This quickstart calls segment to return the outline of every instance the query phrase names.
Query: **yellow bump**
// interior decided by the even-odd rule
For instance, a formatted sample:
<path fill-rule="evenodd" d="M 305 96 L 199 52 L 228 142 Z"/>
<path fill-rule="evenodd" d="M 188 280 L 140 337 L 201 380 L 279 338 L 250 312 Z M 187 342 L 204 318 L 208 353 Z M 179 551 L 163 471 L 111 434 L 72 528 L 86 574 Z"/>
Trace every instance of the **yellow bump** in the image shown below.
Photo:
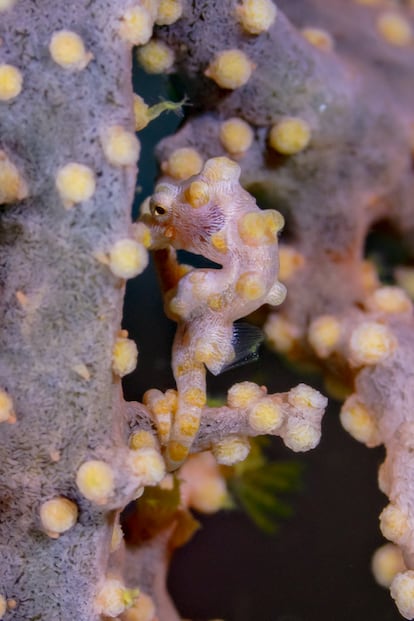
<path fill-rule="evenodd" d="M 53 538 L 57 538 L 61 534 L 73 527 L 77 521 L 78 515 L 78 509 L 76 504 L 72 501 L 63 497 L 57 497 L 43 503 L 40 508 L 40 518 L 42 526 L 48 535 Z"/>
<path fill-rule="evenodd" d="M 84 497 L 98 505 L 105 504 L 114 492 L 114 474 L 112 468 L 104 462 L 99 460 L 90 460 L 83 463 L 78 470 L 76 477 L 76 483 L 80 492 Z"/>
<path fill-rule="evenodd" d="M 217 474 L 218 475 L 206 475 L 199 483 L 197 480 L 197 485 L 194 485 L 189 498 L 189 504 L 197 511 L 207 514 L 211 514 L 216 512 L 225 506 L 228 499 L 226 484 L 223 478 Z"/>
<path fill-rule="evenodd" d="M 300 329 L 282 316 L 275 313 L 270 315 L 264 327 L 264 331 L 269 344 L 281 353 L 287 353 L 292 350 L 299 339 L 301 334 Z"/>
<path fill-rule="evenodd" d="M 114 526 L 112 533 L 110 548 L 111 553 L 119 549 L 123 540 L 123 532 L 121 527 L 119 523 L 117 522 Z"/>
<path fill-rule="evenodd" d="M 255 66 L 246 55 L 241 50 L 235 49 L 231 49 L 220 52 L 216 55 L 205 72 L 205 75 L 215 81 L 217 85 L 222 88 L 232 90 L 240 87 L 246 84 L 250 78 Z"/>
<path fill-rule="evenodd" d="M 334 43 L 332 37 L 328 32 L 324 30 L 319 28 L 308 27 L 301 30 L 302 34 L 307 41 L 312 45 L 323 51 L 327 52 L 332 51 L 334 47 Z"/>
<path fill-rule="evenodd" d="M 305 262 L 305 257 L 291 246 L 283 245 L 279 247 L 279 279 L 283 282 L 287 282 L 295 275 L 298 270 L 304 266 Z"/>
<path fill-rule="evenodd" d="M 126 338 L 117 338 L 112 352 L 112 371 L 121 378 L 135 370 L 137 364 L 138 354 L 137 346 L 133 340 Z"/>
<path fill-rule="evenodd" d="M 351 395 L 345 402 L 341 408 L 340 417 L 341 423 L 345 430 L 354 438 L 358 441 L 363 443 L 370 447 L 377 446 L 380 442 L 380 437 L 375 415 L 358 399 L 357 395 Z"/>
<path fill-rule="evenodd" d="M 193 387 L 186 390 L 183 394 L 183 398 L 186 404 L 201 408 L 206 404 L 206 396 L 205 391 L 197 387 Z"/>
<path fill-rule="evenodd" d="M 406 569 L 401 550 L 395 545 L 388 542 L 376 550 L 372 558 L 371 567 L 374 577 L 377 583 L 386 588 L 389 588 L 393 580 L 398 573 L 403 571 Z"/>
<path fill-rule="evenodd" d="M 241 5 L 236 9 L 238 17 L 243 28 L 248 33 L 257 35 L 268 30 L 271 27 L 275 20 L 277 15 L 277 9 L 272 0 L 243 0 Z"/>
<path fill-rule="evenodd" d="M 299 384 L 288 392 L 288 402 L 297 409 L 306 411 L 308 408 L 318 410 L 325 408 L 327 404 L 327 398 L 318 391 L 305 384 Z"/>
<path fill-rule="evenodd" d="M 143 448 L 156 448 L 157 444 L 156 440 L 154 436 L 151 432 L 143 430 L 138 431 L 133 433 L 130 437 L 129 442 L 129 446 L 131 450 L 137 450 Z"/>
<path fill-rule="evenodd" d="M 401 615 L 406 619 L 414 619 L 414 571 L 409 570 L 398 574 L 397 574 L 391 585 L 390 592 L 392 597 L 395 601 Z"/>
<path fill-rule="evenodd" d="M 210 309 L 216 312 L 218 312 L 222 311 L 225 305 L 225 300 L 222 295 L 218 294 L 211 294 L 207 299 L 207 304 Z"/>
<path fill-rule="evenodd" d="M 183 147 L 172 152 L 167 161 L 163 162 L 161 166 L 163 172 L 178 180 L 184 180 L 199 173 L 203 166 L 203 160 L 202 158 L 196 149 L 189 147 Z"/>
<path fill-rule="evenodd" d="M 203 178 L 209 183 L 224 182 L 235 183 L 239 180 L 241 169 L 237 163 L 225 156 L 210 158 L 204 165 L 202 173 Z"/>
<path fill-rule="evenodd" d="M 171 461 L 178 463 L 184 460 L 187 456 L 189 451 L 188 447 L 187 447 L 180 443 L 176 441 L 171 441 L 168 445 L 167 450 L 168 456 Z"/>
<path fill-rule="evenodd" d="M 12 7 L 13 7 L 16 2 L 16 0 L 0 0 L 0 12 L 3 11 L 4 11 Z"/>
<path fill-rule="evenodd" d="M 395 349 L 397 345 L 397 341 L 388 327 L 382 324 L 371 321 L 367 321 L 362 323 L 352 331 L 350 342 L 350 350 L 353 363 L 359 365 L 365 365 L 376 364 L 386 359 Z"/>
<path fill-rule="evenodd" d="M 113 274 L 121 278 L 133 278 L 142 272 L 146 267 L 148 263 L 148 253 L 144 246 L 132 239 L 121 239 L 114 243 L 109 254 L 109 267 Z"/>
<path fill-rule="evenodd" d="M 117 617 L 132 605 L 139 592 L 136 590 L 127 589 L 123 583 L 119 580 L 114 578 L 110 578 L 105 580 L 105 581 L 98 593 L 96 601 L 96 607 L 98 614 L 110 617 Z"/>
<path fill-rule="evenodd" d="M 148 113 L 149 107 L 145 102 L 142 97 L 134 93 L 133 98 L 133 108 L 135 123 L 135 131 L 139 131 L 147 126 L 150 122 L 150 118 Z"/>
<path fill-rule="evenodd" d="M 283 412 L 279 404 L 269 397 L 263 397 L 250 411 L 248 417 L 249 424 L 257 433 L 264 434 L 269 433 L 279 428 L 283 421 Z"/>
<path fill-rule="evenodd" d="M 144 593 L 140 593 L 138 598 L 134 603 L 132 607 L 125 611 L 122 617 L 122 621 L 156 621 L 156 611 L 154 603 L 151 597 Z"/>
<path fill-rule="evenodd" d="M 7 600 L 7 606 L 9 610 L 15 610 L 17 606 L 18 605 L 16 600 L 12 598 L 11 598 Z"/>
<path fill-rule="evenodd" d="M 102 134 L 101 141 L 104 153 L 107 160 L 112 164 L 116 166 L 130 166 L 136 164 L 140 153 L 140 143 L 135 134 L 126 130 L 121 126 L 116 125 L 105 129 Z"/>
<path fill-rule="evenodd" d="M 172 67 L 175 61 L 173 50 L 170 48 L 162 41 L 151 40 L 145 45 L 141 47 L 137 50 L 137 58 L 140 64 L 147 73 L 152 74 L 167 73 Z"/>
<path fill-rule="evenodd" d="M 218 442 L 213 445 L 212 452 L 218 464 L 230 466 L 245 460 L 250 450 L 250 444 L 248 438 L 236 435 L 231 435 Z"/>
<path fill-rule="evenodd" d="M 249 149 L 253 141 L 254 136 L 253 131 L 249 124 L 240 118 L 234 117 L 223 122 L 220 127 L 219 137 L 222 144 L 226 151 L 232 155 L 243 154 Z"/>
<path fill-rule="evenodd" d="M 381 36 L 390 44 L 399 47 L 404 47 L 410 45 L 413 41 L 413 31 L 410 23 L 404 16 L 392 11 L 387 11 L 379 16 L 377 23 L 377 29 Z"/>
<path fill-rule="evenodd" d="M 133 237 L 138 243 L 142 244 L 145 248 L 149 248 L 152 242 L 151 232 L 149 228 L 142 222 L 135 222 L 132 226 Z"/>
<path fill-rule="evenodd" d="M 274 124 L 269 133 L 269 145 L 278 152 L 285 155 L 291 155 L 296 154 L 304 150 L 309 144 L 311 137 L 311 130 L 309 124 L 304 120 L 298 117 L 287 117 Z"/>
<path fill-rule="evenodd" d="M 16 201 L 22 200 L 28 196 L 28 188 L 22 176 L 15 165 L 10 160 L 4 152 L 0 150 L 0 204 L 12 203 Z"/>
<path fill-rule="evenodd" d="M 152 17 L 149 11 L 143 6 L 135 5 L 126 10 L 121 19 L 118 31 L 120 36 L 124 41 L 134 45 L 142 45 L 147 43 L 150 39 L 152 35 L 153 23 Z"/>
<path fill-rule="evenodd" d="M 90 199 L 94 194 L 96 186 L 94 172 L 87 166 L 75 162 L 71 162 L 59 168 L 56 177 L 56 186 L 66 208 L 72 207 L 73 205 Z"/>
<path fill-rule="evenodd" d="M 4 596 L 0 594 L 0 619 L 2 619 L 5 614 L 7 610 L 7 604 L 6 600 Z"/>
<path fill-rule="evenodd" d="M 306 420 L 290 417 L 287 422 L 286 431 L 283 437 L 284 442 L 286 446 L 295 452 L 304 452 L 312 449 L 316 447 L 320 440 L 320 430 L 309 424 Z"/>
<path fill-rule="evenodd" d="M 251 301 L 261 299 L 265 293 L 265 288 L 264 284 L 260 280 L 260 273 L 251 271 L 243 273 L 238 279 L 236 285 L 236 291 L 239 296 L 243 299 L 247 301 Z"/>
<path fill-rule="evenodd" d="M 211 243 L 215 249 L 222 253 L 226 253 L 228 249 L 227 242 L 225 235 L 225 234 L 219 232 L 213 234 L 210 239 Z"/>
<path fill-rule="evenodd" d="M 3 422 L 15 423 L 16 419 L 14 412 L 13 402 L 10 396 L 4 390 L 0 389 L 0 423 Z"/>
<path fill-rule="evenodd" d="M 187 437 L 194 438 L 199 428 L 200 422 L 199 418 L 196 416 L 187 414 L 183 414 L 176 420 L 178 428 L 180 434 Z"/>
<path fill-rule="evenodd" d="M 209 188 L 208 184 L 203 181 L 198 180 L 192 182 L 188 187 L 185 192 L 185 198 L 188 202 L 193 208 L 198 208 L 203 206 L 209 202 L 210 198 Z"/>
<path fill-rule="evenodd" d="M 8 64 L 0 64 L 0 101 L 8 101 L 13 99 L 19 95 L 22 89 L 23 78 L 20 70 L 13 66 Z"/>
<path fill-rule="evenodd" d="M 165 466 L 164 461 L 160 453 L 156 449 L 149 447 L 129 451 L 127 458 L 127 466 L 135 478 L 137 478 L 140 486 L 157 484 L 165 476 Z"/>
<path fill-rule="evenodd" d="M 283 216 L 278 212 L 274 210 L 267 210 L 263 211 L 254 211 L 246 213 L 238 220 L 238 232 L 241 239 L 247 244 L 253 246 L 259 246 L 265 244 L 273 244 L 277 239 L 277 233 L 280 231 L 284 224 Z"/>
<path fill-rule="evenodd" d="M 410 312 L 412 309 L 412 303 L 406 292 L 401 288 L 394 286 L 385 286 L 378 289 L 373 293 L 368 301 L 367 305 L 369 309 L 379 311 L 384 313 L 391 314 Z"/>
<path fill-rule="evenodd" d="M 379 517 L 380 521 L 380 528 L 384 537 L 396 543 L 401 543 L 404 538 L 409 532 L 409 522 L 407 513 L 405 512 L 395 504 L 390 503 L 383 510 Z"/>
<path fill-rule="evenodd" d="M 91 373 L 87 367 L 84 363 L 81 363 L 73 365 L 72 370 L 79 376 L 83 379 L 87 381 L 89 381 L 91 377 Z"/>
<path fill-rule="evenodd" d="M 227 403 L 229 407 L 243 409 L 254 404 L 266 394 L 261 387 L 252 382 L 244 381 L 246 382 L 235 383 L 229 390 L 227 396 Z"/>
<path fill-rule="evenodd" d="M 155 21 L 158 26 L 169 25 L 173 24 L 181 17 L 183 10 L 182 0 L 161 0 L 158 9 L 157 15 Z"/>
<path fill-rule="evenodd" d="M 82 38 L 74 32 L 67 30 L 61 30 L 53 33 L 49 46 L 49 50 L 52 58 L 57 64 L 66 69 L 73 70 L 80 70 L 84 69 L 93 57 L 91 53 L 86 52 Z"/>
<path fill-rule="evenodd" d="M 312 321 L 309 328 L 308 336 L 309 342 L 320 358 L 326 358 L 334 351 L 340 340 L 341 334 L 341 324 L 333 315 L 323 315 Z"/>

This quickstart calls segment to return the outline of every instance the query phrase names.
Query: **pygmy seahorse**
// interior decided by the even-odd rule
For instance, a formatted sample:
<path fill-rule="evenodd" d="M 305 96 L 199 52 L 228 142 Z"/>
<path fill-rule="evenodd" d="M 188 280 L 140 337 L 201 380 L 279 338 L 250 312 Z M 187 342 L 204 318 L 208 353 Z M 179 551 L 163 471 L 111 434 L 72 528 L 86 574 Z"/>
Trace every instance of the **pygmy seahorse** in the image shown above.
<path fill-rule="evenodd" d="M 239 185 L 240 166 L 226 157 L 217 157 L 207 161 L 199 174 L 181 183 L 162 180 L 156 188 L 142 219 L 150 229 L 152 237 L 151 249 L 155 250 L 156 260 L 164 291 L 166 313 L 178 323 L 172 351 L 172 367 L 177 387 L 177 401 L 174 412 L 160 412 L 157 422 L 161 443 L 167 445 L 165 456 L 169 470 L 177 469 L 188 455 L 194 438 L 199 428 L 201 412 L 206 402 L 206 367 L 215 375 L 234 360 L 233 333 L 233 322 L 245 316 L 264 304 L 277 305 L 283 301 L 286 292 L 284 285 L 278 281 L 278 250 L 277 235 L 283 225 L 283 218 L 278 211 L 259 209 L 253 197 Z M 200 255 L 222 266 L 222 269 L 206 268 L 191 268 L 179 264 L 175 255 L 178 248 Z"/>

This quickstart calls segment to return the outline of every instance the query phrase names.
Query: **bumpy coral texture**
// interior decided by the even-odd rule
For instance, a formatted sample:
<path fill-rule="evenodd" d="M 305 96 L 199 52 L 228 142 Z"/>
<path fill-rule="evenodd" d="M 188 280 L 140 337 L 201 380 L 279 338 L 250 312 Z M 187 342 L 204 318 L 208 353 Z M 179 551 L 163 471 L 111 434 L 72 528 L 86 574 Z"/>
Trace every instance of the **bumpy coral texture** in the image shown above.
<path fill-rule="evenodd" d="M 413 568 L 413 504 L 411 434 L 414 401 L 412 305 L 407 295 L 397 287 L 381 287 L 374 265 L 364 259 L 364 241 L 374 223 L 385 220 L 410 244 L 413 239 L 414 215 L 412 201 L 414 187 L 412 170 L 413 126 L 413 5 L 408 2 L 348 2 L 315 0 L 279 1 L 277 16 L 266 30 L 254 34 L 245 27 L 236 1 L 206 3 L 195 1 L 176 24 L 156 30 L 156 35 L 174 49 L 177 73 L 199 108 L 175 137 L 165 139 L 157 149 L 161 162 L 168 162 L 180 148 L 196 148 L 202 160 L 227 154 L 222 127 L 231 117 L 249 123 L 254 133 L 253 143 L 235 157 L 241 167 L 241 184 L 260 198 L 261 205 L 279 209 L 286 218 L 287 244 L 281 239 L 280 279 L 288 285 L 288 297 L 278 312 L 270 314 L 265 329 L 270 344 L 293 359 L 318 360 L 330 384 L 352 392 L 341 411 L 342 424 L 358 439 L 372 446 L 384 442 L 388 455 L 380 473 L 380 486 L 390 498 L 391 507 L 381 518 L 382 533 L 401 546 L 407 568 Z M 220 83 L 208 68 L 224 50 L 238 50 L 253 63 L 249 79 L 234 89 Z M 412 575 L 409 571 L 405 579 L 400 578 L 391 592 L 402 614 L 411 619 L 414 614 L 413 597 L 409 598 Z M 185 50 L 180 46 L 183 38 L 188 42 Z"/>

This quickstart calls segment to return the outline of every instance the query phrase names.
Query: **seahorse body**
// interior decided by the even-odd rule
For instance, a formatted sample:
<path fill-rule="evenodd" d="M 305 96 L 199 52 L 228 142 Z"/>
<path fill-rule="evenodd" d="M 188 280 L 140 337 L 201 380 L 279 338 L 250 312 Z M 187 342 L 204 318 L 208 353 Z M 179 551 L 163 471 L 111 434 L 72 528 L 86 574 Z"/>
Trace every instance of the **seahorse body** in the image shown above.
<path fill-rule="evenodd" d="M 201 412 L 206 400 L 206 367 L 215 375 L 236 356 L 232 344 L 233 322 L 250 313 L 265 303 L 276 305 L 281 303 L 285 296 L 285 288 L 278 280 L 278 250 L 277 235 L 283 225 L 283 217 L 275 210 L 260 210 L 252 196 L 239 185 L 240 167 L 224 156 L 208 160 L 200 174 L 180 184 L 162 181 L 156 188 L 150 203 L 150 213 L 144 214 L 142 219 L 151 229 L 153 250 L 167 249 L 158 253 L 158 264 L 165 291 L 166 313 L 178 322 L 178 327 L 173 346 L 172 365 L 178 393 L 177 407 L 169 428 L 164 425 L 164 441 L 169 430 L 166 454 L 167 465 L 172 471 L 180 466 L 188 454 L 199 427 Z M 183 249 L 202 256 L 222 266 L 222 269 L 187 269 L 176 262 L 175 249 Z"/>

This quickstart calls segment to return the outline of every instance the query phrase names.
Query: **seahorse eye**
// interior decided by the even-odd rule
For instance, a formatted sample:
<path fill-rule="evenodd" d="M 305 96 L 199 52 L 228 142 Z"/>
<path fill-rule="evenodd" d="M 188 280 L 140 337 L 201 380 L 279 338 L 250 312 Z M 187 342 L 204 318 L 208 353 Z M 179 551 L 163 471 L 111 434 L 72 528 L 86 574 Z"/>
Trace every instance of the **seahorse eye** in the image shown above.
<path fill-rule="evenodd" d="M 162 206 L 158 204 L 156 206 L 155 204 L 154 210 L 155 214 L 159 215 L 163 215 L 166 213 L 166 209 Z"/>

